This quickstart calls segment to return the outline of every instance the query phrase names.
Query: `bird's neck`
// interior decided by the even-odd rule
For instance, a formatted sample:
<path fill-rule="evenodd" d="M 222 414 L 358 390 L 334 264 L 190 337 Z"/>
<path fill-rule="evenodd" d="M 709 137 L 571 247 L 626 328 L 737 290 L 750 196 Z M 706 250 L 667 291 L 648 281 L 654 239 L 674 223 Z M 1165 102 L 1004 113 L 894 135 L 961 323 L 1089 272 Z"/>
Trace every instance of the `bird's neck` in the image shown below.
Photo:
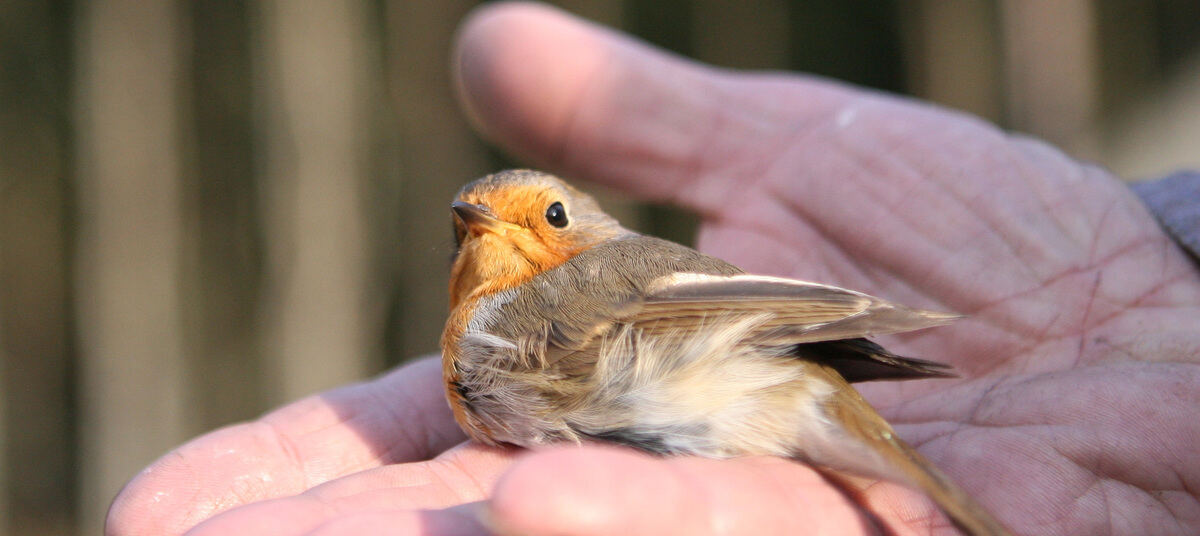
<path fill-rule="evenodd" d="M 576 250 L 565 248 L 535 248 L 528 245 L 503 242 L 489 235 L 484 235 L 464 245 L 457 256 L 451 271 L 449 290 L 451 311 L 467 301 L 519 286 L 545 271 L 561 265 L 576 254 Z"/>

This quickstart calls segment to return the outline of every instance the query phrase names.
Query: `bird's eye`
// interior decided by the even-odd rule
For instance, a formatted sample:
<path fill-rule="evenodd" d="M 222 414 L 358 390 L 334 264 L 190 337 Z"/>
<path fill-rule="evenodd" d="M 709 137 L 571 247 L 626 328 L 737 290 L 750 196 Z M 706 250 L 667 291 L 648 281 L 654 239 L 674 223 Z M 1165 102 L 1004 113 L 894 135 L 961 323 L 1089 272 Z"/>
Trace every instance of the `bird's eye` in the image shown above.
<path fill-rule="evenodd" d="M 548 207 L 545 214 L 546 219 L 552 226 L 560 228 L 565 227 L 568 223 L 566 211 L 561 202 L 555 202 Z"/>

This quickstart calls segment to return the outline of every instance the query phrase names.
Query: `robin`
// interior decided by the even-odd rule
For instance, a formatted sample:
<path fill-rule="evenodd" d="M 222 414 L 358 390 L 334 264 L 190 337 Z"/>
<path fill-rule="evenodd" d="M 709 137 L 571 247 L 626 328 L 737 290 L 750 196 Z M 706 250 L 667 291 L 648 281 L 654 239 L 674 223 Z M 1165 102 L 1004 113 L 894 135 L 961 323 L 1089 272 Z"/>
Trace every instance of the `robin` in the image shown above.
<path fill-rule="evenodd" d="M 861 381 L 951 377 L 948 365 L 896 355 L 864 337 L 928 328 L 952 321 L 956 315 L 913 309 L 855 291 L 798 280 L 747 274 L 735 266 L 681 245 L 630 231 L 602 211 L 592 198 L 550 174 L 515 169 L 490 175 L 466 185 L 451 205 L 457 246 L 449 284 L 451 311 L 441 340 L 446 394 L 458 424 L 476 441 L 529 447 L 560 442 L 608 441 L 659 454 L 687 454 L 718 458 L 748 455 L 788 456 L 825 469 L 896 481 L 924 491 L 962 532 L 974 535 L 1008 534 L 1004 528 L 895 433 L 849 383 Z"/>

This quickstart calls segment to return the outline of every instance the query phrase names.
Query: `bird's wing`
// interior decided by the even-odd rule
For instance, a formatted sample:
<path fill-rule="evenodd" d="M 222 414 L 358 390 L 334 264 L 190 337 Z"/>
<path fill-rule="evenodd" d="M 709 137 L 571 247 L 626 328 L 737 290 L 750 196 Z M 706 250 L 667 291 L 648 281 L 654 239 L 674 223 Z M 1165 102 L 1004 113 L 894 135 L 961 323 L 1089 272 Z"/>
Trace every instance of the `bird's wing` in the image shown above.
<path fill-rule="evenodd" d="M 771 347 L 794 347 L 793 355 L 829 364 L 851 382 L 884 379 L 951 376 L 944 364 L 894 355 L 864 337 L 911 331 L 945 324 L 957 319 L 958 315 L 913 309 L 865 294 L 837 287 L 792 279 L 751 275 L 674 274 L 651 285 L 639 309 L 624 321 L 632 321 L 643 337 L 690 338 L 711 330 L 717 323 L 739 318 L 753 318 L 753 328 L 744 336 L 747 343 Z"/>
<path fill-rule="evenodd" d="M 657 281 L 648 291 L 642 307 L 632 318 L 652 333 L 700 329 L 715 315 L 763 315 L 767 316 L 755 335 L 755 341 L 764 344 L 793 344 L 837 340 L 911 331 L 946 324 L 957 319 L 958 315 L 913 309 L 862 293 L 838 287 L 791 279 L 751 275 L 720 276 L 701 274 L 676 274 Z"/>

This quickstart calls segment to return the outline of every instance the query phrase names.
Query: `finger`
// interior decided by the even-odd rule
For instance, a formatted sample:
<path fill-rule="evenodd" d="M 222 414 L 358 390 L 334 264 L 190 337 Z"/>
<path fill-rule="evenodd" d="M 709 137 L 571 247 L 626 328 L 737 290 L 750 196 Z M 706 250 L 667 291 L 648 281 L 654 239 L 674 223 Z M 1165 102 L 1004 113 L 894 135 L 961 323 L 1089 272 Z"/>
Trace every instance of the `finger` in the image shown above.
<path fill-rule="evenodd" d="M 730 460 L 715 460 L 696 458 L 656 458 L 611 446 L 557 449 L 532 455 L 517 462 L 498 483 L 490 503 L 488 522 L 501 533 L 530 535 L 547 534 L 725 534 L 872 534 L 874 527 L 849 500 L 808 467 L 777 458 L 749 458 Z"/>
<path fill-rule="evenodd" d="M 248 504 L 222 513 L 204 522 L 188 532 L 189 536 L 236 534 L 253 534 L 267 536 L 286 536 L 315 533 L 328 534 L 359 534 L 363 532 L 341 532 L 389 520 L 401 526 L 418 526 L 430 517 L 457 523 L 462 514 L 441 516 L 435 512 L 483 500 L 501 473 L 517 454 L 516 450 L 491 448 L 474 443 L 467 443 L 430 461 L 379 467 L 334 480 L 296 495 Z"/>
<path fill-rule="evenodd" d="M 461 536 L 472 535 L 485 535 L 489 533 L 480 522 L 476 511 L 479 507 L 476 503 L 462 506 L 438 510 L 409 511 L 399 512 L 376 512 L 351 515 L 334 520 L 307 533 L 307 536 L 357 536 L 365 534 L 451 535 Z"/>
<path fill-rule="evenodd" d="M 1161 232 L 1134 196 L 1107 172 L 1080 164 L 1044 144 L 1013 138 L 977 119 L 909 101 L 798 76 L 739 74 L 712 69 L 667 54 L 543 5 L 503 4 L 480 8 L 462 28 L 455 61 L 464 105 L 487 137 L 534 163 L 618 186 L 641 195 L 681 203 L 729 227 L 754 232 L 793 250 L 828 259 L 826 272 L 842 273 L 847 266 L 861 267 L 848 284 L 864 285 L 920 306 L 973 313 L 1014 295 L 1025 295 L 1070 270 L 1081 276 L 1065 278 L 1070 286 L 1091 284 L 1092 274 L 1080 269 L 1144 243 L 1139 253 L 1166 245 Z M 1047 322 L 1004 311 L 987 311 L 1010 332 L 1038 332 Z M 1078 319 L 1063 319 L 1055 328 L 1079 326 Z M 988 286 L 977 285 L 979 273 L 992 273 Z"/>
<path fill-rule="evenodd" d="M 253 422 L 231 426 L 197 438 L 159 459 L 132 480 L 114 500 L 105 530 L 112 535 L 179 534 L 207 517 L 241 504 L 294 494 L 334 478 L 381 465 L 426 459 L 466 439 L 453 421 L 441 392 L 440 365 L 435 359 L 423 359 L 374 380 L 331 391 L 285 406 Z"/>
<path fill-rule="evenodd" d="M 570 175 L 608 182 L 652 198 L 674 201 L 702 209 L 723 198 L 726 183 L 698 182 L 695 165 L 702 158 L 722 159 L 725 151 L 753 150 L 753 145 L 767 136 L 770 125 L 756 116 L 739 114 L 748 105 L 759 109 L 763 103 L 735 102 L 721 72 L 673 56 L 544 5 L 515 3 L 478 8 L 461 29 L 455 61 L 460 95 L 470 116 L 486 137 L 534 164 L 563 171 Z M 824 109 L 834 105 L 843 91 L 812 81 L 802 108 Z"/>
<path fill-rule="evenodd" d="M 329 520 L 307 530 L 289 533 L 308 536 L 357 536 L 367 534 L 412 535 L 485 535 L 489 534 L 476 512 L 480 508 L 476 503 L 433 510 L 393 510 L 349 513 Z M 264 535 L 278 534 L 279 520 L 263 519 L 259 526 L 236 528 L 228 527 L 222 530 L 238 530 L 232 534 Z M 205 529 L 204 534 L 231 534 L 223 531 L 209 531 Z"/>

